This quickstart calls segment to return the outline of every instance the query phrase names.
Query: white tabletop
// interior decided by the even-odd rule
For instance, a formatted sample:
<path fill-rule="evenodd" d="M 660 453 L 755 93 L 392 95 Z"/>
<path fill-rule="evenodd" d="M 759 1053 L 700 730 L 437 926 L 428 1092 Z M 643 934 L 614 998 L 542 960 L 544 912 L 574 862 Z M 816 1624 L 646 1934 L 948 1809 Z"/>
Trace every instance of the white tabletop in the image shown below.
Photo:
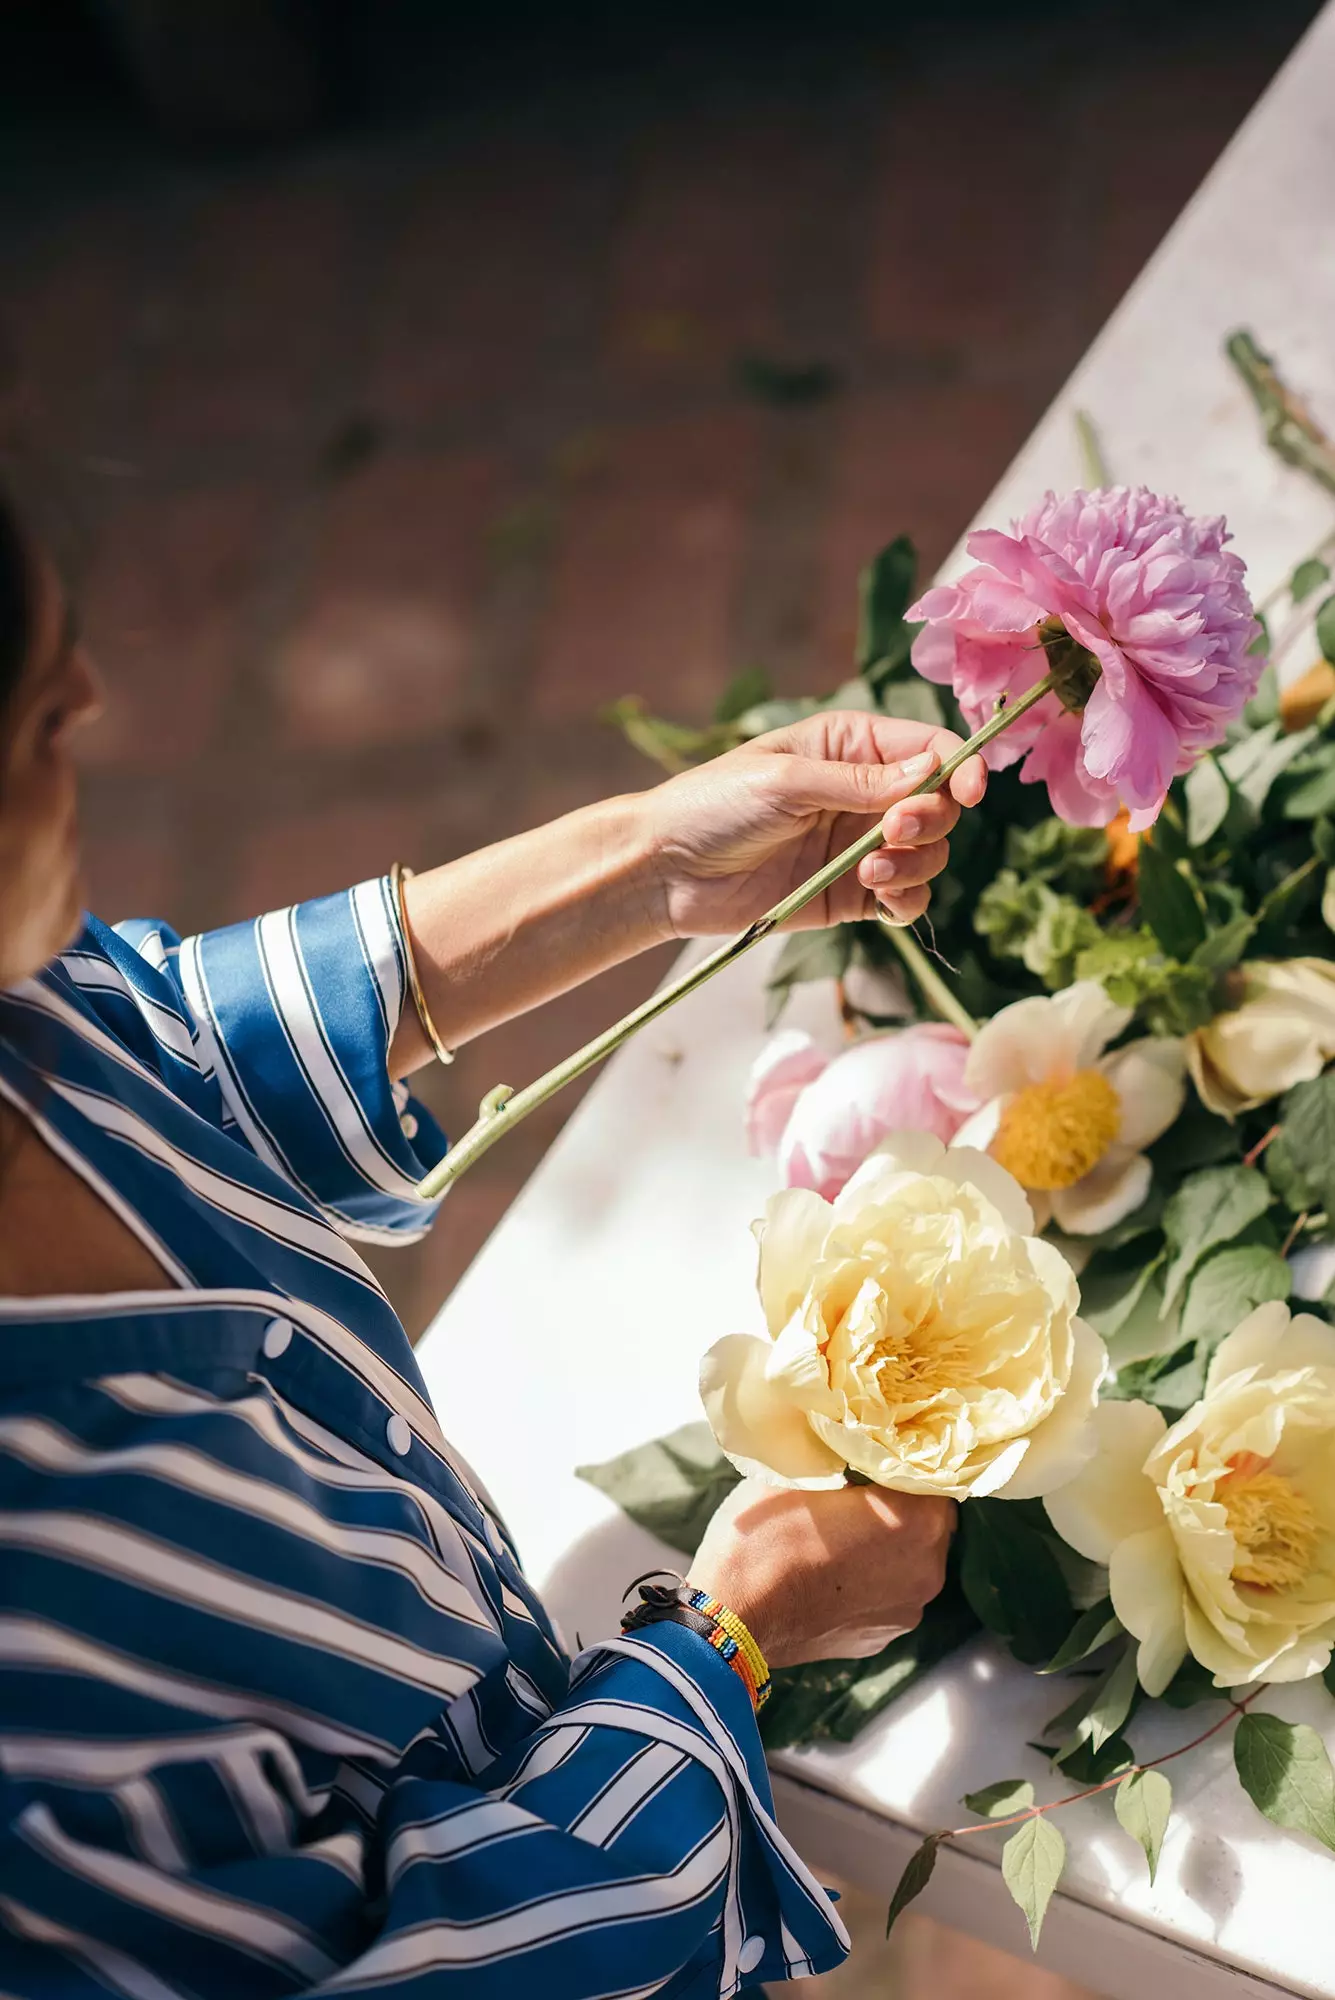
<path fill-rule="evenodd" d="M 640 1036 L 610 1066 L 430 1329 L 418 1353 L 446 1433 L 477 1467 L 507 1516 L 532 1575 L 572 1640 L 612 1632 L 624 1582 L 662 1558 L 663 1550 L 572 1472 L 700 1414 L 694 1382 L 700 1352 L 724 1332 L 757 1327 L 751 1223 L 774 1184 L 773 1164 L 747 1159 L 740 1130 L 744 1074 L 763 1037 L 761 951 Z M 997 525 L 1080 476 L 1071 413 L 1082 406 L 1095 417 L 1114 478 L 1174 489 L 1191 508 L 1227 513 L 1259 596 L 1277 582 L 1335 520 L 1331 503 L 1265 451 L 1250 402 L 1220 351 L 1225 332 L 1245 323 L 1335 425 L 1335 5 L 1313 27 L 978 516 Z M 1335 1997 L 1335 1856 L 1269 1828 L 1238 1789 L 1226 1735 L 1172 1767 L 1177 1807 L 1153 1890 L 1141 1857 L 1101 1802 L 1063 1814 L 1072 1857 L 1045 1929 L 1041 1961 L 1121 2000 L 1276 1993 Z M 1054 1690 L 980 1641 L 952 1657 L 848 1746 L 782 1754 L 774 1763 L 783 1823 L 814 1864 L 886 1893 L 919 1831 L 959 1822 L 961 1793 L 1012 1774 L 1048 1782 L 1043 1761 L 1022 1748 L 1054 1708 Z M 1000 1882 L 995 1838 L 943 1854 L 923 1908 L 1012 1951 L 1023 1948 L 1023 1923 Z M 1151 1755 L 1195 1735 L 1202 1710 L 1137 1720 L 1136 1748 Z M 1319 1687 L 1266 1697 L 1275 1712 L 1319 1725 L 1335 1749 L 1330 1698 Z M 789 1017 L 835 1037 L 830 993 L 808 988 Z"/>

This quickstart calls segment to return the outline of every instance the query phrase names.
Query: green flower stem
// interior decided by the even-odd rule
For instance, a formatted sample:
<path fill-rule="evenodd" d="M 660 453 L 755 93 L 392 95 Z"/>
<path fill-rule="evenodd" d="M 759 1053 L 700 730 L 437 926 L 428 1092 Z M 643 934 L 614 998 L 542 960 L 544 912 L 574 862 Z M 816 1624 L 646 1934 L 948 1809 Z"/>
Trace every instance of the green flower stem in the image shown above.
<path fill-rule="evenodd" d="M 1105 489 L 1110 483 L 1098 433 L 1088 412 L 1078 408 L 1074 414 L 1074 424 L 1081 463 L 1083 482 L 1091 489 Z"/>
<path fill-rule="evenodd" d="M 417 1193 L 426 1201 L 441 1194 L 517 1124 L 566 1086 L 611 1055 L 636 1032 L 651 1023 L 817 899 L 845 874 L 884 845 L 880 822 L 876 826 L 749 926 L 747 930 L 713 952 L 530 1085 L 516 1092 L 501 1084 L 483 1098 L 478 1120 L 419 1183 Z M 1009 706 L 1000 709 L 977 732 L 909 795 L 914 796 L 938 791 L 963 764 L 1052 690 L 1052 677 L 1048 674 Z"/>
<path fill-rule="evenodd" d="M 971 1041 L 978 1035 L 978 1025 L 949 988 L 918 941 L 911 928 L 895 924 L 886 918 L 880 917 L 881 928 L 899 953 L 906 967 L 932 1010 L 942 1020 L 956 1027 Z"/>

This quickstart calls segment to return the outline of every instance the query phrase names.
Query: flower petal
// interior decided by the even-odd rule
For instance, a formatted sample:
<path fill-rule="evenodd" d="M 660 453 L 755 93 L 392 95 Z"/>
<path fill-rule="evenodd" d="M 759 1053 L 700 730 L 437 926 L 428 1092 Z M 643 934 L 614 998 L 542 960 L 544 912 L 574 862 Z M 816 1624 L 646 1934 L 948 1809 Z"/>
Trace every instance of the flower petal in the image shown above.
<path fill-rule="evenodd" d="M 755 1225 L 759 1240 L 758 1292 L 772 1338 L 779 1334 L 801 1302 L 813 1267 L 832 1221 L 831 1208 L 820 1196 L 806 1189 L 786 1189 L 770 1198 L 763 1221 Z"/>
<path fill-rule="evenodd" d="M 842 1484 L 845 1463 L 816 1436 L 801 1405 L 791 1397 L 791 1384 L 769 1372 L 774 1351 L 769 1342 L 749 1335 L 727 1335 L 702 1357 L 699 1394 L 718 1445 L 745 1476 L 784 1486 L 831 1488 Z"/>
<path fill-rule="evenodd" d="M 1179 1115 L 1185 1096 L 1183 1045 L 1176 1038 L 1145 1038 L 1103 1059 L 1098 1066 L 1116 1091 L 1121 1105 L 1121 1122 L 1118 1145 L 1138 1153 L 1163 1134 Z"/>
<path fill-rule="evenodd" d="M 785 1030 L 771 1037 L 753 1063 L 748 1080 L 746 1114 L 748 1149 L 755 1156 L 775 1152 L 794 1106 L 803 1089 L 828 1067 L 830 1059 L 809 1034 L 796 1030 Z"/>
<path fill-rule="evenodd" d="M 1074 1347 L 1071 1371 L 1066 1388 L 1049 1416 L 1029 1435 L 1027 1452 L 1013 1476 L 1001 1489 L 1002 1497 L 1013 1499 L 1039 1498 L 1065 1486 L 1089 1460 L 1098 1443 L 1092 1420 L 1097 1406 L 1099 1385 L 1107 1369 L 1107 1351 L 1094 1329 L 1077 1317 L 1072 1324 Z"/>
<path fill-rule="evenodd" d="M 1111 1557 L 1109 1585 L 1114 1610 L 1121 1623 L 1140 1641 L 1137 1662 L 1139 1680 L 1147 1693 L 1155 1697 L 1164 1691 L 1187 1655 L 1185 1586 L 1172 1534 L 1162 1520 L 1157 1527 L 1121 1542 Z"/>
<path fill-rule="evenodd" d="M 1143 1470 L 1146 1459 L 1165 1435 L 1167 1425 L 1162 1413 L 1147 1403 L 1110 1401 L 1099 1404 L 1091 1419 L 1093 1454 L 1070 1482 L 1045 1496 L 1045 1508 L 1060 1538 L 1091 1561 L 1107 1564 L 1119 1543 L 1163 1526 L 1163 1512 L 1155 1487 Z"/>
<path fill-rule="evenodd" d="M 1118 1148 L 1112 1148 L 1093 1170 L 1069 1188 L 1053 1191 L 1051 1196 L 1052 1212 L 1061 1230 L 1072 1235 L 1095 1235 L 1110 1228 L 1136 1210 L 1149 1195 L 1153 1168 L 1144 1154 L 1127 1155 Z"/>
<path fill-rule="evenodd" d="M 1219 1344 L 1212 1357 L 1206 1379 L 1207 1394 L 1228 1377 L 1252 1368 L 1276 1366 L 1279 1345 L 1289 1326 L 1291 1312 L 1283 1301 L 1269 1301 L 1254 1309 Z"/>

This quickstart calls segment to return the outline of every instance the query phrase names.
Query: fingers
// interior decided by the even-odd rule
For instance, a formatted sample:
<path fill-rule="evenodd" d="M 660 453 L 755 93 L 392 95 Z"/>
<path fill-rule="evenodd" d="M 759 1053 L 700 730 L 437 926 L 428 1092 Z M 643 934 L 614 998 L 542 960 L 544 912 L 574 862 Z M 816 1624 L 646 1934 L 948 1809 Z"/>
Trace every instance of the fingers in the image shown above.
<path fill-rule="evenodd" d="M 798 756 L 777 761 L 776 778 L 782 784 L 786 803 L 801 810 L 872 816 L 885 815 L 901 801 L 907 800 L 914 790 L 938 768 L 939 759 L 934 751 L 925 749 L 901 761 L 886 763 L 824 760 Z"/>
<path fill-rule="evenodd" d="M 780 750 L 801 761 L 888 767 L 901 766 L 921 754 L 930 754 L 940 767 L 962 747 L 962 739 L 952 730 L 893 717 L 837 710 L 822 712 L 764 738 L 755 739 L 753 750 Z M 979 804 L 986 789 L 987 773 L 981 757 L 972 757 L 951 777 L 947 790 L 959 807 Z"/>
<path fill-rule="evenodd" d="M 858 880 L 882 901 L 928 883 L 943 871 L 949 860 L 949 843 L 943 837 L 918 846 L 885 848 L 865 859 L 858 867 Z"/>

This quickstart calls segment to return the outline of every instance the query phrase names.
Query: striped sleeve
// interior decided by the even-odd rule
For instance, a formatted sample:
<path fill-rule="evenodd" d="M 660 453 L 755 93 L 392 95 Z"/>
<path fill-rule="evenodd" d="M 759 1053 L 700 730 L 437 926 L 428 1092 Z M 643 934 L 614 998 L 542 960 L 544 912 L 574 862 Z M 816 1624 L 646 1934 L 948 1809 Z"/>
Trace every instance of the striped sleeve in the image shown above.
<path fill-rule="evenodd" d="M 308 1993 L 451 2000 L 731 1995 L 747 1980 L 798 1977 L 832 1968 L 847 1946 L 837 1915 L 777 1830 L 751 1707 L 736 1676 L 696 1634 L 671 1626 L 592 1649 L 553 1706 L 529 1682 L 522 1714 L 512 1698 L 516 1663 L 497 1625 L 480 1554 L 442 1566 L 437 1532 L 419 1541 L 389 1482 L 296 1445 L 254 1384 L 235 1407 L 172 1383 L 127 1378 L 60 1394 L 58 1415 L 11 1406 L 0 1419 L 0 1982 L 13 2000 L 228 2000 Z"/>
<path fill-rule="evenodd" d="M 191 938 L 162 955 L 163 971 L 175 982 L 205 1061 L 216 1072 L 224 1114 L 259 1157 L 299 1187 L 343 1234 L 373 1240 L 410 1240 L 424 1233 L 436 1211 L 416 1198 L 415 1184 L 445 1150 L 445 1140 L 427 1110 L 388 1077 L 388 1051 L 407 992 L 403 939 L 387 881 L 378 878 L 344 892 Z"/>

